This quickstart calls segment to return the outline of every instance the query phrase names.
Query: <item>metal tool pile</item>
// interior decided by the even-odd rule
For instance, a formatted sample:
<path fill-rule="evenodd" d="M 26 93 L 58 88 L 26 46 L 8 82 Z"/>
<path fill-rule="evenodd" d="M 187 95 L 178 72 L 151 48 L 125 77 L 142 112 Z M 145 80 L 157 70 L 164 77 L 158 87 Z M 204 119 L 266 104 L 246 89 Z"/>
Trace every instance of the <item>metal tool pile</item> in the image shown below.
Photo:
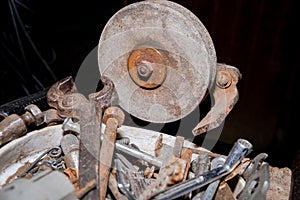
<path fill-rule="evenodd" d="M 153 0 L 132 4 L 118 11 L 109 21 L 102 32 L 98 47 L 98 58 L 102 89 L 87 96 L 79 93 L 72 77 L 67 77 L 54 84 L 47 93 L 48 110 L 42 110 L 33 104 L 27 106 L 22 115 L 14 114 L 5 117 L 0 123 L 0 146 L 5 146 L 25 135 L 29 127 L 41 130 L 53 127 L 58 128 L 63 134 L 59 145 L 45 150 L 33 161 L 27 162 L 6 180 L 6 184 L 0 191 L 0 199 L 14 199 L 22 197 L 24 199 L 130 199 L 242 199 L 266 199 L 266 193 L 269 187 L 269 164 L 263 160 L 268 156 L 264 153 L 256 155 L 253 159 L 248 158 L 253 145 L 244 139 L 238 139 L 233 145 L 228 155 L 219 155 L 207 150 L 199 149 L 195 144 L 188 146 L 186 139 L 178 135 L 170 146 L 163 139 L 163 133 L 156 133 L 155 140 L 135 144 L 133 137 L 124 137 L 121 133 L 125 117 L 124 111 L 139 119 L 154 123 L 169 123 L 183 118 L 193 111 L 209 93 L 213 98 L 213 107 L 191 132 L 196 136 L 220 126 L 238 100 L 237 82 L 242 77 L 237 68 L 223 64 L 217 64 L 216 55 L 212 41 L 205 27 L 190 11 L 175 3 L 169 1 Z M 139 129 L 139 136 L 148 141 L 146 129 Z M 145 145 L 155 144 L 155 149 L 143 151 Z M 21 149 L 20 158 L 24 156 Z M 8 147 L 5 152 L 10 152 Z"/>
<path fill-rule="evenodd" d="M 61 123 L 64 133 L 60 145 L 52 148 L 41 154 L 36 160 L 25 167 L 15 175 L 16 180 L 4 187 L 0 193 L 0 197 L 9 197 L 9 193 L 5 192 L 12 184 L 20 187 L 18 180 L 41 180 L 40 175 L 45 179 L 50 175 L 55 178 L 58 185 L 66 181 L 49 172 L 55 171 L 65 175 L 73 185 L 73 189 L 60 191 L 60 198 L 81 199 L 206 199 L 265 199 L 269 184 L 268 164 L 263 160 L 268 156 L 263 153 L 252 159 L 246 158 L 252 150 L 252 144 L 243 139 L 238 139 L 227 156 L 215 154 L 209 151 L 197 152 L 192 149 L 184 147 L 184 138 L 178 135 L 173 146 L 164 144 L 160 136 L 156 142 L 154 152 L 144 152 L 140 150 L 138 145 L 131 142 L 129 137 L 118 137 L 118 129 L 124 121 L 124 113 L 119 107 L 110 105 L 113 88 L 113 84 L 108 78 L 101 78 L 104 85 L 102 90 L 89 96 L 89 100 L 76 91 L 76 87 L 72 78 L 68 77 L 53 85 L 48 92 L 47 97 L 49 104 L 54 108 L 41 112 L 36 112 L 39 117 L 41 124 L 46 123 L 51 127 Z M 18 136 L 24 134 L 24 128 L 16 123 L 11 123 L 11 127 L 3 135 Z M 52 116 L 50 125 L 46 118 L 51 110 Z M 10 115 L 2 121 L 1 125 L 8 120 L 12 120 Z M 44 193 L 40 193 L 36 198 L 41 198 Z M 13 194 L 17 195 L 16 190 L 10 190 Z M 1 137 L 3 143 L 6 137 Z M 29 108 L 36 107 L 30 104 Z M 50 178 L 46 181 L 51 183 Z"/>

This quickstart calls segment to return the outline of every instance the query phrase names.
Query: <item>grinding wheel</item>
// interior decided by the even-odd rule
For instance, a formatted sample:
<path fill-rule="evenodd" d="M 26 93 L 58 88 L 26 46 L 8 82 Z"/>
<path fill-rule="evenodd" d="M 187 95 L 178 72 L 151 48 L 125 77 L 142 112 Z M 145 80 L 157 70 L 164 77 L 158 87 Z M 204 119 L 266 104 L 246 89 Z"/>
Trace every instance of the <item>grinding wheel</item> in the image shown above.
<path fill-rule="evenodd" d="M 193 111 L 200 103 L 214 82 L 216 74 L 216 55 L 213 43 L 206 29 L 196 16 L 191 12 L 185 8 L 173 2 L 160 0 L 153 1 L 144 1 L 132 4 L 123 8 L 113 15 L 104 28 L 99 40 L 98 51 L 98 62 L 101 75 L 109 78 L 114 82 L 119 98 L 119 105 L 130 114 L 140 119 L 151 122 L 158 123 L 166 123 L 175 121 L 184 117 Z"/>

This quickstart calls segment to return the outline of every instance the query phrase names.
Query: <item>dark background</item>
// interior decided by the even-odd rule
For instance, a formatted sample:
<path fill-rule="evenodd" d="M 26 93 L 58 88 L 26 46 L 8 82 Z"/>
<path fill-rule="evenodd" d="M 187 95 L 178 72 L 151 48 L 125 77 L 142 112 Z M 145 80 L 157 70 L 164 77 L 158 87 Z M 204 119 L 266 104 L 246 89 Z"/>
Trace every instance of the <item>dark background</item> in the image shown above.
<path fill-rule="evenodd" d="M 298 13 L 296 1 L 286 0 L 223 0 L 183 0 L 175 1 L 189 9 L 198 16 L 209 32 L 214 43 L 219 62 L 235 66 L 239 69 L 243 76 L 238 85 L 240 99 L 226 120 L 220 140 L 226 144 L 231 144 L 238 138 L 242 137 L 251 141 L 254 145 L 256 151 L 263 151 L 269 154 L 268 160 L 272 166 L 290 166 L 300 143 L 296 139 L 298 132 L 298 105 L 299 99 L 297 93 L 299 89 L 297 79 L 299 72 L 298 60 L 299 56 L 299 48 Z M 97 45 L 102 29 L 111 16 L 121 8 L 134 1 L 105 1 L 105 4 L 100 1 L 66 1 L 10 0 L 0 2 L 0 83 L 0 104 L 34 93 L 50 86 L 57 80 L 69 75 L 75 76 L 82 62 L 89 52 Z M 223 149 L 216 147 L 216 151 Z"/>

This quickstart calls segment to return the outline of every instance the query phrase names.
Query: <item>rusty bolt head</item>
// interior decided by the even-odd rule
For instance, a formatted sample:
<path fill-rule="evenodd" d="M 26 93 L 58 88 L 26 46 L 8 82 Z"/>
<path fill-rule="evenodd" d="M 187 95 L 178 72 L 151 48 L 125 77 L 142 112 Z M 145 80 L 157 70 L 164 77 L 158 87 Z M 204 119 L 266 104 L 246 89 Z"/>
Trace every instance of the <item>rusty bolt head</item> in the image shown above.
<path fill-rule="evenodd" d="M 232 79 L 230 75 L 230 73 L 227 73 L 223 71 L 219 71 L 221 72 L 218 72 L 217 77 L 217 86 L 218 86 L 223 89 L 224 89 L 230 86 L 232 81 Z"/>
<path fill-rule="evenodd" d="M 147 61 L 142 61 L 137 67 L 137 72 L 141 80 L 147 81 L 150 77 L 153 72 L 153 68 L 151 63 Z"/>
<path fill-rule="evenodd" d="M 25 107 L 25 111 L 29 112 L 30 113 L 29 115 L 25 113 L 22 117 L 22 118 L 25 122 L 27 124 L 31 124 L 33 121 L 37 127 L 38 126 L 44 123 L 44 115 L 42 111 L 35 105 L 33 104 L 31 104 Z M 33 120 L 32 118 L 33 116 Z"/>
<path fill-rule="evenodd" d="M 117 120 L 118 122 L 118 127 L 120 127 L 123 123 L 125 119 L 125 115 L 123 111 L 118 107 L 114 106 L 110 106 L 112 107 L 107 108 L 104 113 L 103 119 L 103 123 L 106 124 L 106 123 L 109 118 L 113 118 Z"/>
<path fill-rule="evenodd" d="M 128 59 L 128 71 L 132 79 L 137 85 L 147 89 L 154 89 L 162 85 L 166 77 L 167 73 L 167 66 L 169 66 L 168 58 L 163 51 L 158 49 L 147 47 L 141 47 L 141 48 L 133 50 L 130 55 Z"/>

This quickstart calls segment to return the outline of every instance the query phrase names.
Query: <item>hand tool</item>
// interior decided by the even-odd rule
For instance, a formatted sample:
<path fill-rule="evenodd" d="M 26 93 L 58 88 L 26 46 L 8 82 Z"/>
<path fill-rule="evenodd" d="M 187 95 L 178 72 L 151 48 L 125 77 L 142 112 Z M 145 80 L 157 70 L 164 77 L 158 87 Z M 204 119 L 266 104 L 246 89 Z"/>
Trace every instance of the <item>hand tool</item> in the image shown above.
<path fill-rule="evenodd" d="M 269 164 L 263 161 L 269 156 L 265 153 L 260 153 L 254 158 L 248 166 L 243 174 L 244 179 L 245 178 L 246 182 L 245 186 L 241 193 L 238 195 L 237 199 L 244 199 L 257 200 L 255 199 L 261 200 L 266 199 L 266 194 L 268 189 L 270 185 Z"/>

